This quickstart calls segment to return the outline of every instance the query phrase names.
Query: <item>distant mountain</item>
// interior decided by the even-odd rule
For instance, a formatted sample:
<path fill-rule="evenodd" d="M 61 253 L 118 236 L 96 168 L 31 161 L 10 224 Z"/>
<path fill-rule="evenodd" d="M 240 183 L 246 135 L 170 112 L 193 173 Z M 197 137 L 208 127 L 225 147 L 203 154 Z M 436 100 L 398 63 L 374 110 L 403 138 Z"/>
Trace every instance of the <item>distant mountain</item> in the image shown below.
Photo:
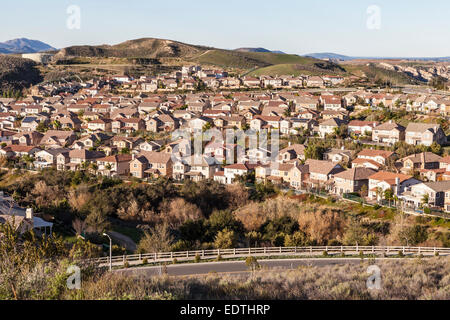
<path fill-rule="evenodd" d="M 312 54 L 303 55 L 305 56 L 312 57 L 318 59 L 322 59 L 322 60 L 326 59 L 331 60 L 337 60 L 344 61 L 356 59 L 353 57 L 351 57 L 339 54 L 333 53 L 310 53 Z"/>
<path fill-rule="evenodd" d="M 268 53 L 272 53 L 285 54 L 284 52 L 280 51 L 273 51 L 263 48 L 239 48 L 234 50 L 234 51 L 243 52 L 253 52 Z"/>
<path fill-rule="evenodd" d="M 45 51 L 52 51 L 56 49 L 49 45 L 43 42 L 36 40 L 32 40 L 24 38 L 15 39 L 0 43 L 0 53 L 9 54 L 29 53 L 33 53 Z"/>
<path fill-rule="evenodd" d="M 397 60 L 428 61 L 450 61 L 450 57 L 369 57 L 349 56 L 333 53 L 313 53 L 304 55 L 306 57 L 310 57 L 324 60 L 345 61 L 360 59 L 371 60 L 386 60 L 393 59 Z"/>

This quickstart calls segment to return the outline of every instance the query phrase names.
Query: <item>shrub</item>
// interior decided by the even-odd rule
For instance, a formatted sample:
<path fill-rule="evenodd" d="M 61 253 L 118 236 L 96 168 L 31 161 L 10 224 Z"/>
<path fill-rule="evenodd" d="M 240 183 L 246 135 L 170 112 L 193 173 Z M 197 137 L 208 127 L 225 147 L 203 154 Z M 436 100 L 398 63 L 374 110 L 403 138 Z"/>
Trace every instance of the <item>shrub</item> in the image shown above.
<path fill-rule="evenodd" d="M 223 259 L 222 255 L 220 254 L 219 254 L 216 259 L 216 261 L 222 261 Z"/>
<path fill-rule="evenodd" d="M 201 260 L 201 258 L 199 254 L 196 254 L 194 260 L 195 263 L 199 263 Z"/>
<path fill-rule="evenodd" d="M 142 262 L 145 266 L 146 265 L 148 264 L 148 259 L 146 258 L 144 258 Z"/>
<path fill-rule="evenodd" d="M 322 256 L 327 257 L 329 256 L 328 252 L 326 251 L 324 251 L 322 255 Z"/>
<path fill-rule="evenodd" d="M 260 265 L 255 257 L 251 256 L 247 257 L 245 262 L 247 267 L 248 267 L 253 271 L 260 269 Z"/>
<path fill-rule="evenodd" d="M 435 255 L 437 257 L 439 257 L 440 253 L 439 255 L 439 252 L 436 252 Z"/>
<path fill-rule="evenodd" d="M 402 250 L 401 249 L 398 253 L 399 258 L 400 257 L 404 257 L 404 254 Z"/>
<path fill-rule="evenodd" d="M 179 261 L 175 258 L 174 257 L 172 263 L 175 264 L 179 263 L 177 262 Z"/>
<path fill-rule="evenodd" d="M 129 268 L 129 262 L 127 261 L 125 261 L 123 265 L 124 268 Z"/>
<path fill-rule="evenodd" d="M 365 257 L 363 256 L 365 256 L 363 251 L 360 251 L 359 254 L 360 257 L 363 258 Z"/>

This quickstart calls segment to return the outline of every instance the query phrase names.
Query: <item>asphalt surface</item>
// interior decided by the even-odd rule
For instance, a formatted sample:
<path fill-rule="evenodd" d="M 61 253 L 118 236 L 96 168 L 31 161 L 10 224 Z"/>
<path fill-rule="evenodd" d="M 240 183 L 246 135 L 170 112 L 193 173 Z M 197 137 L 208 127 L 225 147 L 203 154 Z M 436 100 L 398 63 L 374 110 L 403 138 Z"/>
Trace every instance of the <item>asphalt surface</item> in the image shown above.
<path fill-rule="evenodd" d="M 156 276 L 164 274 L 166 269 L 168 275 L 173 276 L 185 276 L 206 275 L 211 273 L 237 275 L 246 274 L 250 272 L 244 261 L 229 261 L 227 262 L 201 263 L 194 263 L 175 265 L 159 266 L 136 268 L 115 271 L 128 275 L 135 275 Z M 361 262 L 361 258 L 347 259 L 332 259 L 321 258 L 317 259 L 295 259 L 269 260 L 259 261 L 262 270 L 273 271 L 283 271 L 295 269 L 301 266 L 319 266 L 334 265 L 357 264 Z"/>

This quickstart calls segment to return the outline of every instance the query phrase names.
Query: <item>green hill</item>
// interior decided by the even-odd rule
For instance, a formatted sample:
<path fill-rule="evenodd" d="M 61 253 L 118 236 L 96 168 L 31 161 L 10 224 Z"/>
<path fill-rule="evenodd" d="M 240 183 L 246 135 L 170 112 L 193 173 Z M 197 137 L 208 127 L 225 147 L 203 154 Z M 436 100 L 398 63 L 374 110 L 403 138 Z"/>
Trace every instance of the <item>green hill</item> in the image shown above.
<path fill-rule="evenodd" d="M 291 75 L 295 76 L 304 75 L 313 75 L 338 74 L 343 75 L 346 71 L 342 67 L 336 64 L 330 63 L 325 63 L 314 61 L 310 62 L 306 62 L 302 64 L 297 63 L 285 64 L 278 64 L 262 68 L 257 69 L 249 72 L 248 75 L 253 76 L 257 76 L 268 75 L 272 76 L 281 75 Z"/>
<path fill-rule="evenodd" d="M 194 63 L 225 68 L 236 68 L 245 71 L 282 64 L 292 64 L 309 66 L 311 72 L 317 71 L 314 66 L 321 64 L 326 68 L 334 69 L 336 65 L 323 61 L 308 57 L 300 57 L 302 56 L 267 52 L 246 52 L 231 50 L 217 49 L 204 46 L 192 45 L 170 40 L 157 39 L 151 38 L 144 38 L 142 39 L 132 40 L 111 46 L 107 45 L 95 46 L 74 46 L 63 49 L 57 54 L 56 59 L 63 61 L 73 58 L 79 58 L 83 57 L 92 58 L 116 58 L 139 59 L 152 59 L 168 63 L 172 60 L 179 62 Z"/>

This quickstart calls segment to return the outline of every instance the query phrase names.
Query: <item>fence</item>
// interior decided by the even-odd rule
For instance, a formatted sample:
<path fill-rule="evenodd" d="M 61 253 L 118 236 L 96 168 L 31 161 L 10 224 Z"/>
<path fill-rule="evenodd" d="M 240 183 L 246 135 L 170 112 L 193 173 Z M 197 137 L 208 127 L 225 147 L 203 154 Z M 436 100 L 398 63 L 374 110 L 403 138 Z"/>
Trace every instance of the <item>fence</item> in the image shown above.
<path fill-rule="evenodd" d="M 360 254 L 369 255 L 396 256 L 401 252 L 406 256 L 410 255 L 415 256 L 423 255 L 426 256 L 432 256 L 438 254 L 444 256 L 450 256 L 450 248 L 412 247 L 392 246 L 394 247 L 376 246 L 321 246 L 313 247 L 272 247 L 250 248 L 220 249 L 174 252 L 126 255 L 122 256 L 116 256 L 111 259 L 113 265 L 120 266 L 127 262 L 131 265 L 137 265 L 142 264 L 145 258 L 150 263 L 155 263 L 172 262 L 174 258 L 181 262 L 194 261 L 195 259 L 206 260 L 216 259 L 220 256 L 224 259 L 240 258 L 249 256 L 262 257 L 298 257 L 321 256 L 325 252 L 330 255 L 337 255 L 341 254 L 352 255 Z M 90 261 L 102 266 L 107 266 L 110 262 L 109 257 L 98 258 Z"/>

